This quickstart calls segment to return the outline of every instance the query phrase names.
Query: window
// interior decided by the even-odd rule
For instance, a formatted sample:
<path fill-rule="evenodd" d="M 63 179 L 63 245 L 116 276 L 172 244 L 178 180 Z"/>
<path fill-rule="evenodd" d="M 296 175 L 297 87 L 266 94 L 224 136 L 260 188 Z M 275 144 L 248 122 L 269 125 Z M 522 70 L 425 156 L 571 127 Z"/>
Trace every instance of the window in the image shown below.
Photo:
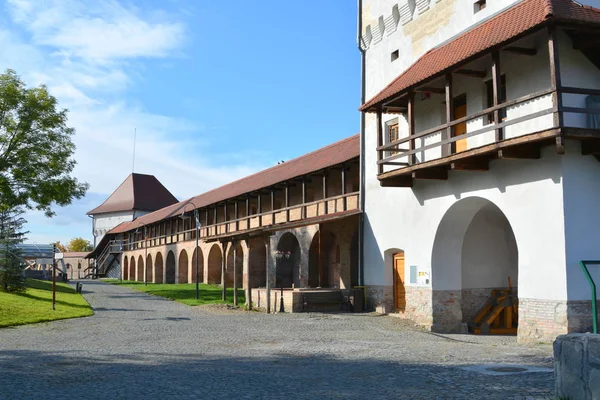
<path fill-rule="evenodd" d="M 388 144 L 399 139 L 399 126 L 398 119 L 396 118 L 386 123 L 387 138 L 387 142 Z M 387 157 L 394 155 L 398 153 L 398 151 L 392 150 L 387 152 Z M 395 147 L 397 148 L 397 144 Z"/>
<path fill-rule="evenodd" d="M 399 58 L 399 50 L 396 50 L 391 53 L 391 62 L 393 62 Z"/>
<path fill-rule="evenodd" d="M 493 82 L 490 78 L 490 80 L 485 81 L 486 91 L 486 108 L 493 107 Z M 506 101 L 506 82 L 505 75 L 502 75 L 500 81 L 499 96 L 498 100 L 500 104 Z M 506 109 L 504 108 L 499 110 L 500 121 L 503 121 L 506 117 Z M 487 124 L 493 123 L 494 119 L 494 113 L 487 114 Z"/>
<path fill-rule="evenodd" d="M 486 8 L 486 0 L 479 0 L 474 2 L 474 13 L 476 13 Z"/>

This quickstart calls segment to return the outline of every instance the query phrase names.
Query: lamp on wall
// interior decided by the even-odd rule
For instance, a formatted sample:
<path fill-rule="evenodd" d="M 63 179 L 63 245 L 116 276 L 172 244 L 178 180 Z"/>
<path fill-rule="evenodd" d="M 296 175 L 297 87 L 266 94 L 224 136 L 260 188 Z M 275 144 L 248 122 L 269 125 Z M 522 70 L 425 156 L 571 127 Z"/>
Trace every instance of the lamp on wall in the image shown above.
<path fill-rule="evenodd" d="M 275 256 L 277 260 L 289 260 L 291 256 L 291 252 L 289 251 L 284 251 L 278 250 L 275 252 Z M 281 313 L 285 312 L 284 306 L 283 287 L 283 275 L 280 270 L 280 277 L 281 275 L 280 284 L 280 289 L 281 293 L 280 298 L 280 305 L 279 312 Z"/>

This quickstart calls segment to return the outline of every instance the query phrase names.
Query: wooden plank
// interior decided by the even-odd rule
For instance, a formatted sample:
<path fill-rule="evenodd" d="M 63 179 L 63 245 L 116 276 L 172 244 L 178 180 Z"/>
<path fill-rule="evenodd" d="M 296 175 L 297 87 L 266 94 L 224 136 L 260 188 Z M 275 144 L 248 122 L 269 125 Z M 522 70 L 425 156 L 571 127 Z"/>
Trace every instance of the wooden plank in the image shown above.
<path fill-rule="evenodd" d="M 498 51 L 492 51 L 492 75 L 493 97 L 493 106 L 497 106 L 499 103 L 499 94 L 501 83 L 500 60 L 500 55 Z M 499 128 L 495 130 L 495 140 L 498 142 L 503 140 L 503 130 Z M 501 122 L 500 119 L 500 110 L 498 109 L 494 111 L 493 117 L 494 119 L 494 124 L 497 125 Z"/>
<path fill-rule="evenodd" d="M 555 90 L 562 86 L 561 82 L 560 65 L 558 43 L 556 32 L 556 28 L 553 24 L 548 27 L 548 42 L 549 56 L 550 72 L 551 88 Z M 560 127 L 563 125 L 562 106 L 562 96 L 560 92 L 556 91 L 552 93 L 555 112 L 554 115 L 554 127 Z"/>
<path fill-rule="evenodd" d="M 582 88 L 565 86 L 561 86 L 560 88 L 559 86 L 559 91 L 563 93 L 575 94 L 592 95 L 600 95 L 600 89 L 596 89 Z"/>
<path fill-rule="evenodd" d="M 518 147 L 502 149 L 498 151 L 498 157 L 502 159 L 541 159 L 541 148 L 536 146 L 529 146 L 527 147 Z"/>
<path fill-rule="evenodd" d="M 507 52 L 515 54 L 522 55 L 533 56 L 537 54 L 537 50 L 534 48 L 529 48 L 514 46 L 510 46 L 502 49 L 503 52 Z"/>
<path fill-rule="evenodd" d="M 484 78 L 486 75 L 486 71 L 484 70 L 463 69 L 462 69 L 461 69 L 454 71 L 454 73 L 470 77 L 479 78 Z"/>
<path fill-rule="evenodd" d="M 378 148 L 382 146 L 384 142 L 383 134 L 382 115 L 382 108 L 378 107 L 377 111 L 377 115 L 376 119 L 377 123 L 377 146 Z M 377 153 L 377 157 L 378 163 L 383 158 L 383 154 L 380 152 Z M 384 173 L 383 172 L 383 165 L 379 164 L 378 165 L 378 174 Z"/>
<path fill-rule="evenodd" d="M 452 138 L 452 126 L 450 125 L 451 121 L 452 123 L 454 106 L 453 103 L 453 95 L 452 74 L 447 74 L 445 80 L 445 97 L 446 105 L 445 103 L 446 119 L 446 131 L 445 135 L 441 134 L 444 140 L 448 140 Z M 442 155 L 447 155 L 451 153 L 452 144 L 441 147 Z M 415 152 L 415 149 L 411 150 Z"/>
<path fill-rule="evenodd" d="M 496 335 L 516 335 L 517 333 L 517 328 L 490 328 L 489 330 L 489 334 Z"/>
<path fill-rule="evenodd" d="M 412 179 L 420 179 L 443 180 L 448 180 L 448 169 L 443 167 L 437 167 L 416 171 L 412 173 Z"/>
<path fill-rule="evenodd" d="M 460 171 L 489 171 L 489 159 L 481 159 L 475 160 L 469 159 L 465 160 L 456 161 L 450 164 L 451 170 Z"/>
<path fill-rule="evenodd" d="M 414 93 L 410 92 L 409 96 L 408 111 L 407 119 L 408 125 L 408 134 L 410 138 L 415 134 L 415 126 L 414 103 Z M 415 150 L 415 140 L 411 138 L 409 141 L 409 151 Z M 408 158 L 408 164 L 416 164 L 416 155 L 413 155 Z"/>
<path fill-rule="evenodd" d="M 394 177 L 383 180 L 380 180 L 380 186 L 385 187 L 412 187 L 413 183 L 413 180 L 411 176 L 396 176 L 398 177 Z"/>

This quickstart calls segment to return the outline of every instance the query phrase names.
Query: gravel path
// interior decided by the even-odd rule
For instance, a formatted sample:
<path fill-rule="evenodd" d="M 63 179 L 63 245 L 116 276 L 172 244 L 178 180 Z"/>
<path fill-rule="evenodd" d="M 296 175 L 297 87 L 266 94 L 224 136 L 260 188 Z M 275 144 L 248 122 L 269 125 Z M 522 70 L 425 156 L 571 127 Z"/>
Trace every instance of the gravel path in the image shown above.
<path fill-rule="evenodd" d="M 551 347 L 547 345 L 517 346 L 514 338 L 459 335 L 443 336 L 420 331 L 401 319 L 383 316 L 348 314 L 299 314 L 267 315 L 259 313 L 221 310 L 215 307 L 195 308 L 120 287 L 96 281 L 84 281 L 84 295 L 97 313 L 91 317 L 0 330 L 0 399 L 142 399 L 283 398 L 322 399 L 375 398 L 424 399 L 524 399 L 552 398 L 553 374 L 547 371 L 494 376 L 474 371 L 464 367 L 482 364 L 521 364 L 546 368 L 551 367 Z"/>

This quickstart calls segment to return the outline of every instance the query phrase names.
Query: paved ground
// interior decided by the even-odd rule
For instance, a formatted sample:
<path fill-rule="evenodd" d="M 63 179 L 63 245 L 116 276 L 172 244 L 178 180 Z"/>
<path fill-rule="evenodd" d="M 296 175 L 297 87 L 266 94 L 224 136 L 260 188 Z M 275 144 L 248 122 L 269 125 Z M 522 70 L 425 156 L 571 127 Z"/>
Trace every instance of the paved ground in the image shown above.
<path fill-rule="evenodd" d="M 333 315 L 315 314 L 276 315 L 194 308 L 120 287 L 86 280 L 83 293 L 97 313 L 91 317 L 0 330 L 0 399 L 141 399 L 284 398 L 323 399 L 372 398 L 423 399 L 531 399 L 552 398 L 553 376 L 551 372 L 542 372 L 495 376 L 463 369 L 476 364 L 506 363 L 550 367 L 551 346 L 537 345 L 530 347 L 516 346 L 514 338 L 434 335 L 415 329 L 404 321 L 390 317 L 348 314 Z"/>

